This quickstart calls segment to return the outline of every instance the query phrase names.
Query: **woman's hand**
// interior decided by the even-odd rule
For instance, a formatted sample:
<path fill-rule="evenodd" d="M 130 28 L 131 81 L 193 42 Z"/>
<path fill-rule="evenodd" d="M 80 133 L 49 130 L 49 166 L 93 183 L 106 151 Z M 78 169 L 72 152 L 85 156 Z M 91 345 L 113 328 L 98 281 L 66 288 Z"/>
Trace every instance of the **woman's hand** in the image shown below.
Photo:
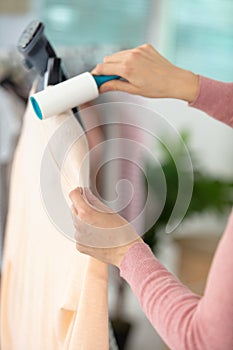
<path fill-rule="evenodd" d="M 195 99 L 198 89 L 198 76 L 191 72 L 180 68 L 172 64 L 161 55 L 149 44 L 145 44 L 136 48 L 119 52 L 104 58 L 104 63 L 98 64 L 92 72 L 92 74 L 101 75 L 118 75 L 128 81 L 115 80 L 107 82 L 100 87 L 100 92 L 104 92 L 117 90 L 152 98 L 175 98 L 191 102 Z"/>
<path fill-rule="evenodd" d="M 131 225 L 124 219 L 102 203 L 87 189 L 78 188 L 70 193 L 70 198 L 73 204 L 72 209 L 73 218 L 76 231 L 75 236 L 77 249 L 82 253 L 87 254 L 97 259 L 109 264 L 112 264 L 119 267 L 122 260 L 125 254 L 132 245 L 138 242 L 142 242 L 142 240 Z"/>

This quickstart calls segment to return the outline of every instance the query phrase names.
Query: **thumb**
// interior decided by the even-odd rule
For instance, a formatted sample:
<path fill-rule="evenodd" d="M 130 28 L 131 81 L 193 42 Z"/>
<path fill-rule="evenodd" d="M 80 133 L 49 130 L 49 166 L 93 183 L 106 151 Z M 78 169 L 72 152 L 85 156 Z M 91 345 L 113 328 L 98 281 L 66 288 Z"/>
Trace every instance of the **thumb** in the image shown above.
<path fill-rule="evenodd" d="M 136 94 L 137 93 L 136 89 L 137 90 L 133 85 L 127 82 L 118 80 L 111 80 L 101 85 L 99 89 L 100 93 L 108 92 L 113 91 L 120 91 L 127 92 L 132 94 Z"/>
<path fill-rule="evenodd" d="M 74 207 L 77 211 L 78 212 L 85 212 L 89 210 L 90 208 L 88 204 L 85 200 L 83 196 L 83 189 L 80 187 L 77 188 L 71 192 L 70 192 L 69 196 L 72 202 Z"/>

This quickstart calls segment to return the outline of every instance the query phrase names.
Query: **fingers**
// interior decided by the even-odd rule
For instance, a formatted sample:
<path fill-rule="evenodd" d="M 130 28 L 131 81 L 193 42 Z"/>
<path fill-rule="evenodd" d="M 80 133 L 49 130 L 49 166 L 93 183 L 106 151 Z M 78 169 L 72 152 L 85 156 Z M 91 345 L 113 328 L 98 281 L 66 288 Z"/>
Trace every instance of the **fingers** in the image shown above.
<path fill-rule="evenodd" d="M 74 217 L 79 216 L 81 220 L 82 219 L 85 219 L 85 221 L 89 222 L 92 216 L 98 212 L 105 213 L 115 213 L 111 209 L 102 203 L 97 197 L 93 195 L 91 191 L 87 188 L 81 189 L 83 188 L 78 188 L 73 191 L 69 195 L 71 200 L 73 204 L 71 207 L 71 212 Z"/>
<path fill-rule="evenodd" d="M 109 211 L 109 208 L 107 207 L 101 202 L 86 188 L 78 188 L 69 194 L 73 204 L 71 208 L 75 230 L 75 238 L 78 250 L 83 253 L 91 255 L 98 258 L 96 254 L 96 248 L 101 248 L 102 252 L 99 257 L 103 261 L 103 249 L 108 248 L 124 246 L 138 238 L 138 235 L 130 223 L 129 223 L 117 214 Z M 99 208 L 100 204 L 102 208 Z"/>
<path fill-rule="evenodd" d="M 79 244 L 81 243 L 76 243 L 76 248 L 80 253 L 88 255 L 93 256 L 93 249 L 92 249 L 89 247 L 85 245 Z"/>
<path fill-rule="evenodd" d="M 132 50 L 122 50 L 124 51 L 120 51 L 112 55 L 106 56 L 104 58 L 104 63 L 114 63 L 119 62 L 125 59 L 131 51 Z"/>
<path fill-rule="evenodd" d="M 113 54 L 114 55 L 105 56 L 104 59 L 104 63 L 114 63 L 121 62 L 135 58 L 139 53 L 142 57 L 143 56 L 149 57 L 152 52 L 157 52 L 153 47 L 152 45 L 148 44 L 143 44 L 143 45 L 136 47 L 132 49 L 123 50 Z"/>
<path fill-rule="evenodd" d="M 137 94 L 137 88 L 131 84 L 127 82 L 125 82 L 118 80 L 111 80 L 113 81 L 109 81 L 100 86 L 100 90 L 99 88 L 100 93 L 108 92 L 113 91 L 121 91 L 133 94 Z"/>
<path fill-rule="evenodd" d="M 131 68 L 130 70 L 129 65 L 122 63 L 116 63 L 110 62 L 112 63 L 107 63 L 99 64 L 96 66 L 92 72 L 92 74 L 101 75 L 117 75 L 127 80 L 129 80 Z M 133 94 L 137 94 L 138 92 L 137 87 L 130 83 L 126 81 L 120 81 L 122 80 L 112 80 L 105 83 L 101 85 L 99 90 L 101 94 L 102 93 L 112 91 L 120 91 L 127 92 Z"/>
<path fill-rule="evenodd" d="M 83 189 L 79 187 L 78 188 L 72 191 L 69 195 L 70 198 L 73 204 L 75 210 L 81 218 L 86 216 L 89 212 L 91 208 L 85 200 L 84 196 L 83 195 Z"/>
<path fill-rule="evenodd" d="M 112 55 L 106 56 L 104 59 L 104 63 L 99 64 L 93 69 L 92 74 L 101 75 L 118 75 L 128 80 L 129 75 L 132 67 L 138 66 L 138 61 L 142 60 L 142 62 L 146 60 L 153 61 L 155 56 L 160 56 L 158 52 L 149 44 L 145 44 L 130 50 L 126 50 L 118 52 Z"/>
<path fill-rule="evenodd" d="M 124 70 L 121 63 L 120 62 L 118 63 L 111 62 L 109 63 L 103 63 L 97 64 L 97 66 L 93 69 L 91 73 L 97 75 L 117 75 L 123 77 L 124 77 Z"/>

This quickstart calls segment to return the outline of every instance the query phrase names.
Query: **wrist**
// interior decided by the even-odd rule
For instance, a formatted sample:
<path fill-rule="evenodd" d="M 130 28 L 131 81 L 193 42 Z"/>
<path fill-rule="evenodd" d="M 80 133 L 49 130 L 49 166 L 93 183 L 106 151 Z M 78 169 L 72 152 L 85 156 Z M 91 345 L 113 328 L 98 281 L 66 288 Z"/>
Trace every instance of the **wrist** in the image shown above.
<path fill-rule="evenodd" d="M 129 244 L 125 246 L 119 247 L 118 250 L 118 254 L 116 254 L 114 264 L 116 267 L 120 268 L 121 263 L 123 259 L 128 251 L 134 244 L 139 243 L 144 241 L 140 238 L 136 239 L 138 240 L 132 242 Z"/>
<path fill-rule="evenodd" d="M 197 75 L 190 71 L 179 68 L 178 67 L 177 78 L 177 82 L 175 92 L 175 98 L 183 100 L 189 103 L 192 103 L 195 99 L 198 93 L 199 79 L 198 75 Z"/>

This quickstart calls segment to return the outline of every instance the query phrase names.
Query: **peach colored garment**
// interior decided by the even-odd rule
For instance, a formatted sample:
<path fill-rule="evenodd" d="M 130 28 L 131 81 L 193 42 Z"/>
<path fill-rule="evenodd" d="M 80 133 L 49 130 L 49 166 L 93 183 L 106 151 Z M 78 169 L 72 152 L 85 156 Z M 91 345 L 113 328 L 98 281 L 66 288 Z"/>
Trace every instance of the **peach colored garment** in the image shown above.
<path fill-rule="evenodd" d="M 26 112 L 22 134 L 15 155 L 11 183 L 10 205 L 9 210 L 2 276 L 1 315 L 1 350 L 54 350 L 59 349 L 66 350 L 108 350 L 107 269 L 106 265 L 77 251 L 74 242 L 64 237 L 51 222 L 45 210 L 41 199 L 40 186 L 40 165 L 42 156 L 46 143 L 43 123 L 37 119 L 29 106 Z M 80 159 L 80 154 L 85 155 L 86 149 L 85 140 L 81 139 L 77 147 L 73 149 L 65 164 L 68 176 L 70 171 L 72 172 L 71 160 Z M 46 130 L 48 136 L 55 130 L 56 116 Z M 76 187 L 78 183 L 74 183 L 75 177 L 69 178 L 69 184 Z M 88 177 L 88 167 L 86 167 L 83 175 Z M 67 118 L 68 114 L 62 116 L 60 120 Z M 67 220 L 72 220 L 71 216 Z"/>

